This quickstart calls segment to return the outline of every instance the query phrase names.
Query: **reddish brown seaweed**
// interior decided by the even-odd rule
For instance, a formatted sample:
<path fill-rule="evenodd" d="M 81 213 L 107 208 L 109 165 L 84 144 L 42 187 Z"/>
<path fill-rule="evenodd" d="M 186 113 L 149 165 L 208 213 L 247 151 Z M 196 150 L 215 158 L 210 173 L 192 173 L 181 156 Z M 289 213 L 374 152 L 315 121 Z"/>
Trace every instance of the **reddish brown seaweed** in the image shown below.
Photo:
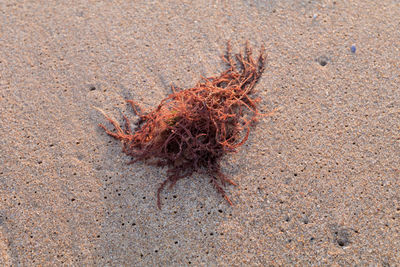
<path fill-rule="evenodd" d="M 132 132 L 129 119 L 125 117 L 125 130 L 114 120 L 106 116 L 115 128 L 115 132 L 108 130 L 104 125 L 100 124 L 107 134 L 121 141 L 123 145 L 123 152 L 135 159 L 131 163 L 141 160 L 147 160 L 150 164 L 151 158 L 159 166 L 168 166 L 167 179 L 160 184 L 157 193 L 157 206 L 161 208 L 160 193 L 166 184 L 170 182 L 170 189 L 180 179 L 190 176 L 194 172 L 204 172 L 211 177 L 211 182 L 219 193 L 232 205 L 222 186 L 227 183 L 237 185 L 220 171 L 220 158 L 228 152 L 233 152 L 248 139 L 250 128 L 260 114 L 257 108 L 259 100 L 251 97 L 255 86 L 263 72 L 265 63 L 264 48 L 262 46 L 258 59 L 254 60 L 248 43 L 246 43 L 245 54 L 237 54 L 234 59 L 231 55 L 231 48 L 228 41 L 227 53 L 222 59 L 228 64 L 229 68 L 218 76 L 203 78 L 194 88 L 178 91 L 172 86 L 173 93 L 159 103 L 157 108 L 147 113 L 141 113 L 137 110 L 138 105 L 132 100 L 127 100 L 140 119 L 137 123 L 137 130 Z"/>

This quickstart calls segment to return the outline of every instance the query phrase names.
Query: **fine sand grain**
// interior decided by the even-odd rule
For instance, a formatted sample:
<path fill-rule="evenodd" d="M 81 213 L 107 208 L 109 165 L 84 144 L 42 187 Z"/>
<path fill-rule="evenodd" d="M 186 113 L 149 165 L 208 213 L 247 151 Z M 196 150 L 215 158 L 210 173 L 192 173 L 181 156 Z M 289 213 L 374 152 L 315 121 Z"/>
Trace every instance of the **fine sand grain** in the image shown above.
<path fill-rule="evenodd" d="M 399 266 L 400 260 L 400 1 L 391 1 L 137 1 L 0 1 L 0 266 L 56 265 L 83 266 L 116 266 L 259 265 L 360 265 Z M 162 210 L 156 207 L 156 190 L 165 177 L 165 170 L 140 163 L 125 165 L 129 158 L 122 154 L 120 144 L 105 134 L 97 125 L 105 119 L 94 107 L 98 107 L 120 122 L 123 114 L 135 118 L 124 99 L 134 99 L 150 109 L 170 93 L 169 84 L 189 89 L 203 76 L 213 76 L 226 69 L 219 55 L 224 53 L 227 39 L 231 41 L 234 52 L 242 50 L 247 39 L 254 48 L 265 44 L 267 54 L 266 69 L 257 87 L 261 110 L 267 112 L 279 107 L 277 115 L 260 120 L 239 152 L 223 159 L 223 171 L 240 186 L 227 186 L 226 190 L 235 205 L 231 207 L 217 193 L 204 175 L 195 174 L 189 179 L 179 181 L 173 189 L 162 191 Z"/>

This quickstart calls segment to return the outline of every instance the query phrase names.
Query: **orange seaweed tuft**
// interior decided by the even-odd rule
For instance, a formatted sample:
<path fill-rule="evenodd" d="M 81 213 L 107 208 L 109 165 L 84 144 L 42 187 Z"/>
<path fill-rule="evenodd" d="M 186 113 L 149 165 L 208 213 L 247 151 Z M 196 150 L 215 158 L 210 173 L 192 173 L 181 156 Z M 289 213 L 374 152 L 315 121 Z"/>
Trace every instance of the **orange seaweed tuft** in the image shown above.
<path fill-rule="evenodd" d="M 227 63 L 229 68 L 218 76 L 201 79 L 195 87 L 179 91 L 172 86 L 173 93 L 166 98 L 153 110 L 147 113 L 141 113 L 137 110 L 138 105 L 132 100 L 126 100 L 140 118 L 137 124 L 137 130 L 132 133 L 129 119 L 124 117 L 125 127 L 124 131 L 116 121 L 106 116 L 113 125 L 116 131 L 111 131 L 101 124 L 98 125 L 105 130 L 107 134 L 122 142 L 124 153 L 134 158 L 133 162 L 143 160 L 156 159 L 157 166 L 168 166 L 167 178 L 159 187 L 157 193 L 157 206 L 161 208 L 160 193 L 169 182 L 171 188 L 180 179 L 190 176 L 194 171 L 201 171 L 207 173 L 217 191 L 232 205 L 222 186 L 227 183 L 237 185 L 223 174 L 220 169 L 220 158 L 228 152 L 234 152 L 236 148 L 244 144 L 248 138 L 252 124 L 261 115 L 257 109 L 258 99 L 253 98 L 254 88 L 264 70 L 265 62 L 264 46 L 262 47 L 257 60 L 253 59 L 251 50 L 247 41 L 244 56 L 241 52 L 232 58 L 230 42 L 227 44 L 227 54 L 223 56 L 223 60 Z"/>

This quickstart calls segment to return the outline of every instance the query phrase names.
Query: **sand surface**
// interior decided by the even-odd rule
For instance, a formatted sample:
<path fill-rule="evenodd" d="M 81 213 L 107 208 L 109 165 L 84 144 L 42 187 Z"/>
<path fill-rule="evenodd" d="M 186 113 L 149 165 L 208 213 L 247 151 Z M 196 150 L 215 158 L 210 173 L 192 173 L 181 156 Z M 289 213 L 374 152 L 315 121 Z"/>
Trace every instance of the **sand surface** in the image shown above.
<path fill-rule="evenodd" d="M 400 250 L 400 1 L 395 1 L 140 1 L 0 1 L 0 266 L 7 266 L 96 266 L 178 266 L 219 265 L 224 266 L 303 265 L 355 265 L 400 266 Z M 170 93 L 170 83 L 185 89 L 194 86 L 201 76 L 212 76 L 226 69 L 220 58 L 227 40 L 231 40 L 234 50 L 239 51 L 247 39 L 255 47 L 265 44 L 268 56 L 266 71 L 257 87 L 263 112 L 281 108 L 275 116 L 260 121 L 242 150 L 223 159 L 223 171 L 241 186 L 225 188 L 236 206 L 231 207 L 216 193 L 205 176 L 195 174 L 162 193 L 163 204 L 161 212 L 156 206 L 156 190 L 165 177 L 165 170 L 140 163 L 125 165 L 129 158 L 122 154 L 120 144 L 108 136 L 96 125 L 105 119 L 94 107 L 99 107 L 121 122 L 123 114 L 133 116 L 124 99 L 135 99 L 149 109 Z M 353 44 L 356 49 L 354 54 L 350 49 Z"/>

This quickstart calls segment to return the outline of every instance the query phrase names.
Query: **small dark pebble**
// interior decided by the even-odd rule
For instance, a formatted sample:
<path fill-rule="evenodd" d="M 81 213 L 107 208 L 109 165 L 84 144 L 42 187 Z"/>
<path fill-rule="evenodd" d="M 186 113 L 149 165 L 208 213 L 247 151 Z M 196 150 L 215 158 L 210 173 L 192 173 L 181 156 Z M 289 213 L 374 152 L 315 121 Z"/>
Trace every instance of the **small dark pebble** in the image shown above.
<path fill-rule="evenodd" d="M 355 53 L 356 51 L 356 46 L 354 45 L 352 45 L 350 49 L 352 53 Z"/>
<path fill-rule="evenodd" d="M 334 232 L 335 238 L 336 243 L 341 247 L 343 247 L 347 246 L 351 243 L 350 240 L 350 234 L 347 229 L 339 229 Z"/>
<path fill-rule="evenodd" d="M 290 221 L 290 217 L 287 215 L 285 215 L 284 219 L 287 223 L 288 222 Z"/>
<path fill-rule="evenodd" d="M 329 59 L 325 56 L 321 56 L 317 58 L 316 61 L 322 66 L 326 66 L 328 62 Z"/>
<path fill-rule="evenodd" d="M 344 246 L 349 243 L 348 242 L 346 239 L 338 239 L 337 241 L 338 245 L 343 247 Z"/>

